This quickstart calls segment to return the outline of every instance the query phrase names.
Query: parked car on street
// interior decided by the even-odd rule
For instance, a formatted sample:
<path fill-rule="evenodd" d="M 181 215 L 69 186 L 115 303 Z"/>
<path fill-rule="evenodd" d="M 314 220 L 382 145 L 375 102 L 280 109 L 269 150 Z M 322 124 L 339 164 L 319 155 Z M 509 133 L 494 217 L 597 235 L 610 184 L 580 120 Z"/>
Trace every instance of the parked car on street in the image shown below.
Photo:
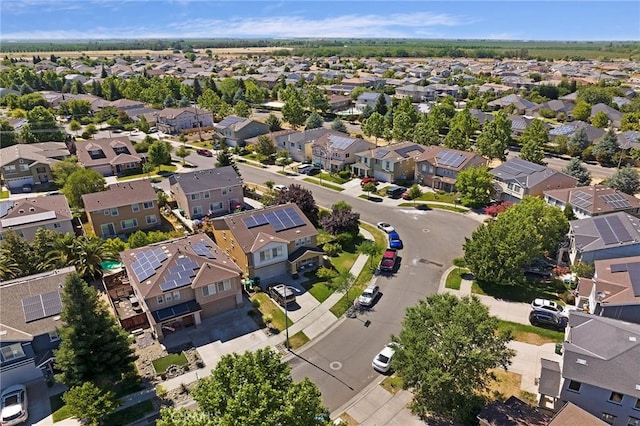
<path fill-rule="evenodd" d="M 25 422 L 28 417 L 28 405 L 26 387 L 23 385 L 14 385 L 2 391 L 1 404 L 0 425 L 5 426 L 13 426 Z"/>
<path fill-rule="evenodd" d="M 199 149 L 196 151 L 198 155 L 209 157 L 212 157 L 213 155 L 213 154 L 210 150 L 206 149 Z"/>
<path fill-rule="evenodd" d="M 388 234 L 389 240 L 389 247 L 393 249 L 402 249 L 403 247 L 403 243 L 399 235 L 396 231 L 393 231 Z"/>
<path fill-rule="evenodd" d="M 397 249 L 389 248 L 384 251 L 379 267 L 380 272 L 393 272 L 397 258 Z"/>
<path fill-rule="evenodd" d="M 286 185 L 278 184 L 276 185 L 274 185 L 273 189 L 278 192 L 282 191 L 287 190 L 287 186 Z"/>
<path fill-rule="evenodd" d="M 386 193 L 388 197 L 393 198 L 400 198 L 403 193 L 408 189 L 402 186 L 392 185 L 387 188 L 387 189 Z"/>
<path fill-rule="evenodd" d="M 379 293 L 379 286 L 375 284 L 370 284 L 363 292 L 358 298 L 359 305 L 364 307 L 368 307 L 372 306 L 375 300 Z"/>
<path fill-rule="evenodd" d="M 313 176 L 318 174 L 322 171 L 320 167 L 315 166 L 311 166 L 305 170 L 304 174 L 306 174 L 310 176 Z"/>
<path fill-rule="evenodd" d="M 532 309 L 535 310 L 547 311 L 555 313 L 564 316 L 568 316 L 568 310 L 564 307 L 555 302 L 546 299 L 536 298 L 531 304 Z"/>
<path fill-rule="evenodd" d="M 564 316 L 552 312 L 546 311 L 536 310 L 532 310 L 529 315 L 529 320 L 532 325 L 537 326 L 543 326 L 556 329 L 562 331 L 566 328 L 568 322 L 568 318 Z"/>
<path fill-rule="evenodd" d="M 378 222 L 377 225 L 378 228 L 382 230 L 388 234 L 395 231 L 395 230 L 391 224 L 384 222 Z"/>
<path fill-rule="evenodd" d="M 392 344 L 388 344 L 375 356 L 372 362 L 372 367 L 377 371 L 382 373 L 386 373 L 390 370 L 391 362 L 392 358 L 395 353 L 395 346 Z"/>

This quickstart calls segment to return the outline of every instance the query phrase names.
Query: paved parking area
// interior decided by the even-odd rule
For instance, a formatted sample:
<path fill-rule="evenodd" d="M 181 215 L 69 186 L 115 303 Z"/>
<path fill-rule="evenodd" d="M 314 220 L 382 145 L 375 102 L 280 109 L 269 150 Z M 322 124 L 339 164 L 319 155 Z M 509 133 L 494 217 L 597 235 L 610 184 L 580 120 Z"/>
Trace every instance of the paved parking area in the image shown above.
<path fill-rule="evenodd" d="M 52 413 L 49 398 L 49 389 L 44 379 L 43 378 L 26 384 L 27 388 L 28 406 L 28 412 L 29 416 L 27 421 L 23 424 L 28 425 L 33 425 L 39 423 Z"/>

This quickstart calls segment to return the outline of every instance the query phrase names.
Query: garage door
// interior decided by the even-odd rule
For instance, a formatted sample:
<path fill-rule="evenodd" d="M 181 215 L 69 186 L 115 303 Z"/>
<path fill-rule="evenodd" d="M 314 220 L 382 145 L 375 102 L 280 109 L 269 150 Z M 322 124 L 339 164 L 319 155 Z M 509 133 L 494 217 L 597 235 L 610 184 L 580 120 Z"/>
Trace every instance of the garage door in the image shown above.
<path fill-rule="evenodd" d="M 387 173 L 379 170 L 375 170 L 377 171 L 374 171 L 374 175 L 373 177 L 379 181 L 384 182 L 391 182 L 391 177 L 390 173 Z"/>
<path fill-rule="evenodd" d="M 254 277 L 259 277 L 262 282 L 270 278 L 287 273 L 286 266 L 286 262 L 279 262 L 279 263 L 272 265 L 267 266 L 254 270 Z"/>
<path fill-rule="evenodd" d="M 18 384 L 24 384 L 38 378 L 42 378 L 43 376 L 42 370 L 36 367 L 33 361 L 25 365 L 17 368 L 2 370 L 2 387 L 4 388 Z"/>
<path fill-rule="evenodd" d="M 7 186 L 8 188 L 13 189 L 21 189 L 23 185 L 34 185 L 34 181 L 32 176 L 28 177 L 25 177 L 12 179 L 8 179 L 6 180 Z"/>
<path fill-rule="evenodd" d="M 236 299 L 234 295 L 228 297 L 210 302 L 206 304 L 201 304 L 201 310 L 202 308 L 201 317 L 204 319 L 236 308 Z"/>

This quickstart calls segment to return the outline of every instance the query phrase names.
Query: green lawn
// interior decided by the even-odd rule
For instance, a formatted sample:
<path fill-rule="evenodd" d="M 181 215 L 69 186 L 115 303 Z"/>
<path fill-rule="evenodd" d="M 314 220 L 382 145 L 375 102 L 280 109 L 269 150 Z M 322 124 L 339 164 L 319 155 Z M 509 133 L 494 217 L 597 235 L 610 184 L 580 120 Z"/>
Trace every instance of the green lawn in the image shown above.
<path fill-rule="evenodd" d="M 61 393 L 50 397 L 50 401 L 52 413 L 52 418 L 54 423 L 65 419 L 71 417 L 71 414 L 65 404 L 62 398 L 63 393 Z"/>
<path fill-rule="evenodd" d="M 438 209 L 452 211 L 456 212 L 463 213 L 467 212 L 469 210 L 463 208 L 452 205 L 428 203 L 420 202 L 415 203 L 411 202 L 406 202 L 398 205 L 401 207 L 414 207 L 417 209 Z"/>
<path fill-rule="evenodd" d="M 172 164 L 173 165 L 162 165 L 160 170 L 154 169 L 154 171 L 150 173 L 141 173 L 133 175 L 118 177 L 118 181 L 123 181 L 148 177 L 155 178 L 169 175 L 177 170 L 177 166 Z"/>
<path fill-rule="evenodd" d="M 10 192 L 6 190 L 2 190 L 1 192 L 0 190 L 0 199 L 4 199 L 9 198 Z"/>
<path fill-rule="evenodd" d="M 321 303 L 323 302 L 333 293 L 334 289 L 328 286 L 322 279 L 315 277 L 305 283 L 304 282 L 304 286 L 311 295 L 315 298 Z"/>
<path fill-rule="evenodd" d="M 289 344 L 291 349 L 296 349 L 302 346 L 311 340 L 305 335 L 303 331 L 300 331 L 295 334 L 289 338 Z"/>
<path fill-rule="evenodd" d="M 264 315 L 271 315 L 272 319 L 271 327 L 280 331 L 281 332 L 285 330 L 285 314 L 272 300 L 266 293 L 260 292 L 252 295 L 252 300 L 255 299 L 259 300 L 260 304 L 259 311 Z M 294 323 L 289 316 L 287 324 L 288 323 L 289 327 Z"/>
<path fill-rule="evenodd" d="M 109 416 L 107 418 L 103 423 L 104 424 L 112 426 L 124 426 L 134 422 L 142 418 L 147 414 L 154 410 L 153 403 L 149 399 L 127 408 L 117 411 Z"/>
<path fill-rule="evenodd" d="M 416 201 L 434 201 L 443 202 L 447 203 L 454 204 L 457 197 L 456 193 L 444 193 L 424 192 L 420 197 L 416 198 Z"/>
<path fill-rule="evenodd" d="M 461 268 L 454 268 L 449 274 L 446 279 L 445 287 L 450 289 L 459 290 L 461 285 L 462 278 L 462 274 L 466 273 L 468 270 Z"/>
<path fill-rule="evenodd" d="M 564 339 L 564 333 L 562 332 L 530 325 L 523 324 L 500 320 L 499 321 L 498 330 L 509 329 L 512 331 L 513 340 L 536 345 L 541 345 L 547 343 L 561 343 Z"/>
<path fill-rule="evenodd" d="M 317 179 L 311 178 L 304 178 L 303 181 L 319 185 L 323 187 L 337 191 L 342 191 L 345 189 L 341 187 L 336 185 L 333 185 L 324 181 L 325 180 L 321 181 Z"/>
<path fill-rule="evenodd" d="M 351 179 L 344 179 L 339 176 L 335 174 L 324 173 L 320 173 L 320 174 L 315 175 L 316 178 L 321 180 L 335 183 L 339 184 L 343 184 L 347 182 Z"/>
<path fill-rule="evenodd" d="M 393 375 L 388 377 L 384 379 L 380 385 L 391 394 L 395 394 L 402 389 L 403 383 L 403 379 L 397 375 L 393 374 Z"/>
<path fill-rule="evenodd" d="M 152 362 L 155 370 L 158 373 L 164 373 L 170 365 L 176 365 L 181 366 L 185 365 L 189 362 L 183 352 L 179 354 L 170 354 L 164 357 L 157 359 Z"/>
<path fill-rule="evenodd" d="M 548 282 L 542 281 L 528 281 L 520 285 L 499 284 L 491 282 L 477 280 L 472 283 L 472 293 L 494 297 L 494 298 L 518 302 L 529 303 L 536 298 L 542 298 L 561 302 L 556 291 L 560 290 L 563 292 L 565 288 L 564 284 L 557 280 L 553 280 Z"/>

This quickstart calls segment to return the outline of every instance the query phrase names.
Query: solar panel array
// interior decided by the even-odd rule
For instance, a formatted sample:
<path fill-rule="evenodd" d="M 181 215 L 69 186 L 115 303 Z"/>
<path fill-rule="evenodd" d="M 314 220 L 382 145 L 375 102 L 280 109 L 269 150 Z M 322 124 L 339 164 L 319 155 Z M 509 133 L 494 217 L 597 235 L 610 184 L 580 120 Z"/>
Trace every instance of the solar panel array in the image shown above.
<path fill-rule="evenodd" d="M 165 281 L 160 284 L 160 289 L 164 292 L 190 285 L 197 272 L 195 271 L 199 268 L 199 264 L 187 257 L 177 258 L 175 262 L 175 266 L 170 267 L 168 270 L 168 275 L 165 276 Z"/>
<path fill-rule="evenodd" d="M 58 291 L 53 291 L 41 295 L 37 295 L 24 298 L 22 301 L 23 310 L 25 318 L 25 322 L 29 322 L 59 314 L 62 310 L 62 303 L 60 295 Z"/>
<path fill-rule="evenodd" d="M 515 158 L 506 162 L 499 166 L 493 170 L 498 170 L 513 176 L 525 175 L 529 175 L 534 173 L 543 171 L 545 167 L 534 163 L 528 162 L 519 158 Z"/>
<path fill-rule="evenodd" d="M 615 209 L 623 209 L 632 207 L 627 199 L 623 195 L 616 193 L 612 194 L 602 195 L 600 197 L 602 201 L 603 201 Z"/>
<path fill-rule="evenodd" d="M 456 168 L 460 166 L 465 160 L 465 156 L 457 152 L 453 151 L 440 151 L 436 156 L 436 158 L 440 166 L 441 165 Z"/>
<path fill-rule="evenodd" d="M 594 223 L 605 245 L 632 241 L 633 239 L 620 220 L 618 216 L 604 216 L 594 218 Z"/>
<path fill-rule="evenodd" d="M 390 151 L 386 149 L 380 148 L 379 148 L 375 151 L 374 156 L 375 159 L 381 159 L 385 157 Z"/>
<path fill-rule="evenodd" d="M 634 295 L 634 296 L 639 297 L 640 295 L 640 262 L 631 263 L 611 264 L 611 273 L 628 272 Z"/>
<path fill-rule="evenodd" d="M 571 125 L 561 125 L 550 130 L 549 133 L 551 135 L 557 135 L 555 136 L 564 135 L 568 135 L 576 131 L 576 127 Z"/>
<path fill-rule="evenodd" d="M 189 312 L 189 307 L 187 303 L 182 304 L 156 311 L 156 315 L 159 321 L 163 321 L 163 320 L 179 316 L 185 314 Z"/>
<path fill-rule="evenodd" d="M 330 135 L 328 138 L 330 143 L 331 149 L 345 149 L 352 145 L 354 141 L 354 139 L 353 138 L 337 136 L 335 135 Z"/>
<path fill-rule="evenodd" d="M 209 245 L 205 242 L 197 242 L 199 243 L 191 244 L 191 248 L 193 249 L 194 253 L 200 256 L 203 256 L 209 259 L 215 259 L 215 257 L 211 250 L 211 246 Z"/>
<path fill-rule="evenodd" d="M 571 198 L 570 203 L 575 206 L 582 208 L 588 208 L 593 204 L 592 199 L 593 199 L 592 195 L 582 191 L 576 191 L 571 193 Z"/>
<path fill-rule="evenodd" d="M 288 207 L 284 209 L 255 214 L 250 217 L 244 218 L 243 221 L 248 229 L 267 224 L 270 224 L 276 232 L 294 228 L 305 225 L 305 221 L 304 220 L 293 207 Z"/>
<path fill-rule="evenodd" d="M 138 280 L 141 283 L 150 277 L 155 274 L 155 272 L 161 265 L 163 261 L 167 259 L 167 254 L 160 248 L 153 249 L 142 251 L 135 254 L 136 260 L 132 264 L 132 269 Z"/>

